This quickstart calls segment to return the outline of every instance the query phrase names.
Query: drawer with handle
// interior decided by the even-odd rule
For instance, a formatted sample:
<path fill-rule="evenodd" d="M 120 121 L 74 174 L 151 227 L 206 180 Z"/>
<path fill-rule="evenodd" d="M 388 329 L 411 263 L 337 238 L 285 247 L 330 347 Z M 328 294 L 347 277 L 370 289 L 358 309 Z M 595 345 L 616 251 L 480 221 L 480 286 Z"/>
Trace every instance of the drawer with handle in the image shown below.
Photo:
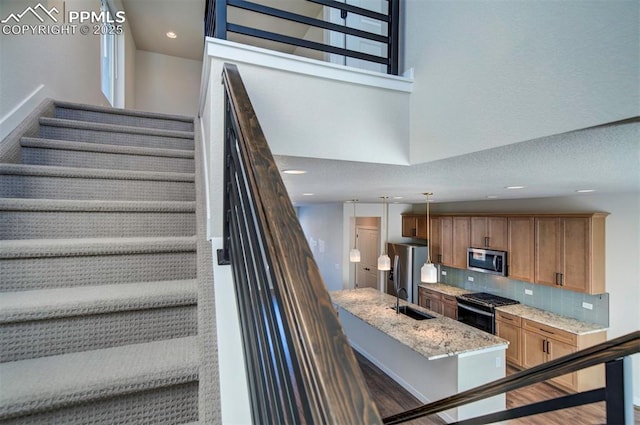
<path fill-rule="evenodd" d="M 496 311 L 496 320 L 504 322 L 513 324 L 514 326 L 521 327 L 522 318 L 521 317 L 497 310 Z"/>
<path fill-rule="evenodd" d="M 540 335 L 560 341 L 564 342 L 571 345 L 576 346 L 577 344 L 577 335 L 557 328 L 536 322 L 532 320 L 526 319 L 522 319 L 522 328 L 529 331 L 534 332 Z"/>

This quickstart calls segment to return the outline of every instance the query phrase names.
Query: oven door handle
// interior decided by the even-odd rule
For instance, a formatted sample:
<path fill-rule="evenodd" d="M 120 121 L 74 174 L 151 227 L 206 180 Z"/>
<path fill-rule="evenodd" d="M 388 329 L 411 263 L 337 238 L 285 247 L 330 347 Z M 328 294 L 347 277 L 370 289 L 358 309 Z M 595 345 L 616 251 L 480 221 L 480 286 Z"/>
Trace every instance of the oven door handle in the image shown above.
<path fill-rule="evenodd" d="M 475 308 L 464 304 L 458 303 L 458 308 L 461 308 L 478 314 L 489 317 L 494 317 L 494 314 L 484 311 Z"/>

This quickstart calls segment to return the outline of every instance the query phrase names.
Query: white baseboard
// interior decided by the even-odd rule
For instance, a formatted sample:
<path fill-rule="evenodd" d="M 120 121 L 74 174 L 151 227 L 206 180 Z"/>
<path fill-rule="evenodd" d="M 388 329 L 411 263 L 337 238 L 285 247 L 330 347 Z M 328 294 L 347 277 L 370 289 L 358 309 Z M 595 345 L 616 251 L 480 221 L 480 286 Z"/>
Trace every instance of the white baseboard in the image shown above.
<path fill-rule="evenodd" d="M 0 140 L 3 140 L 7 136 L 43 101 L 48 97 L 51 97 L 48 92 L 45 85 L 41 84 L 0 119 Z"/>

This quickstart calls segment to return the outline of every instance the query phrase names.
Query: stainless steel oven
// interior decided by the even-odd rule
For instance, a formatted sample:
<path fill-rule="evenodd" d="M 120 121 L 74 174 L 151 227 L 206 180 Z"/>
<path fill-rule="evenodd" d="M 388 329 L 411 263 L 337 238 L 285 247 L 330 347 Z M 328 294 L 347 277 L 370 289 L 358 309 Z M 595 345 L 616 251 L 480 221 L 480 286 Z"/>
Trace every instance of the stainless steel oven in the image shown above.
<path fill-rule="evenodd" d="M 490 333 L 495 334 L 495 314 L 494 309 L 490 308 L 487 312 L 483 306 L 469 304 L 462 301 L 458 300 L 458 321 L 468 325 Z"/>
<path fill-rule="evenodd" d="M 495 334 L 495 307 L 520 303 L 518 301 L 506 298 L 493 294 L 480 292 L 482 293 L 473 293 L 461 295 L 457 297 L 458 305 L 458 321 L 487 332 Z"/>

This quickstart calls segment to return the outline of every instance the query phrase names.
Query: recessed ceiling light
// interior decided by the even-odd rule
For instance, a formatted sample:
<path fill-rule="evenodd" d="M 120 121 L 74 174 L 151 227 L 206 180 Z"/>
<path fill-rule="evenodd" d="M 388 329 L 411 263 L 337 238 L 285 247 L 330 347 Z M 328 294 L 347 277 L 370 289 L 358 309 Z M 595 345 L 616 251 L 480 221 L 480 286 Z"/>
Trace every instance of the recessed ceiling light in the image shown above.
<path fill-rule="evenodd" d="M 400 199 L 403 199 L 403 197 L 401 196 L 396 196 L 392 198 L 398 200 Z"/>
<path fill-rule="evenodd" d="M 282 173 L 293 175 L 297 175 L 306 174 L 307 172 L 306 170 L 294 169 L 289 169 L 281 171 L 284 172 Z"/>
<path fill-rule="evenodd" d="M 511 190 L 519 189 L 523 189 L 525 187 L 523 186 L 508 186 L 504 188 Z"/>
<path fill-rule="evenodd" d="M 499 198 L 495 195 L 491 195 L 487 196 L 487 199 L 495 199 Z"/>
<path fill-rule="evenodd" d="M 169 38 L 173 39 L 177 38 L 177 34 L 175 32 L 171 31 L 170 31 L 166 33 L 166 36 Z"/>
<path fill-rule="evenodd" d="M 312 196 L 315 194 L 313 193 L 304 193 L 301 195 L 306 196 Z"/>
<path fill-rule="evenodd" d="M 576 190 L 577 193 L 589 193 L 597 191 L 594 189 L 579 189 L 581 190 Z"/>

